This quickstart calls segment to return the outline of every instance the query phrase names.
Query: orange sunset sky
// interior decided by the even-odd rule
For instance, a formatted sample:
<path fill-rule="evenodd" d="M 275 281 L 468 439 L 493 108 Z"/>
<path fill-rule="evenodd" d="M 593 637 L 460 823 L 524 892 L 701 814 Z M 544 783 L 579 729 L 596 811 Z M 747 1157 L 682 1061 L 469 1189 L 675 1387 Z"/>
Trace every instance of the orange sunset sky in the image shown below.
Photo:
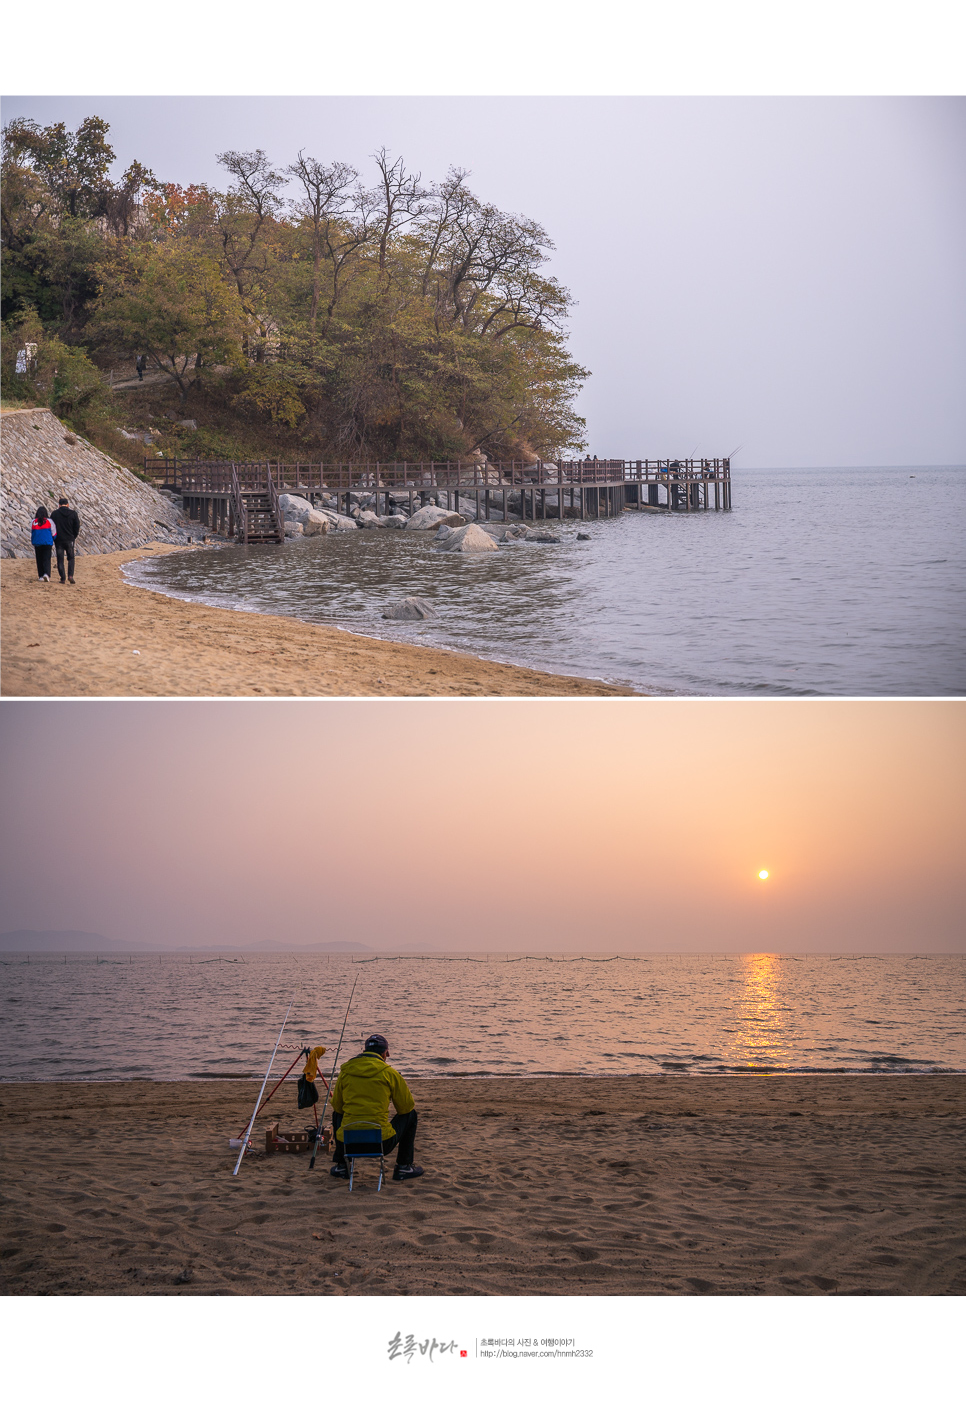
<path fill-rule="evenodd" d="M 4 793 L 2 929 L 85 930 L 112 938 L 180 945 L 277 939 L 292 942 L 350 940 L 389 950 L 416 944 L 452 951 L 963 951 L 964 706 L 961 701 L 420 701 L 5 702 L 0 712 Z"/>

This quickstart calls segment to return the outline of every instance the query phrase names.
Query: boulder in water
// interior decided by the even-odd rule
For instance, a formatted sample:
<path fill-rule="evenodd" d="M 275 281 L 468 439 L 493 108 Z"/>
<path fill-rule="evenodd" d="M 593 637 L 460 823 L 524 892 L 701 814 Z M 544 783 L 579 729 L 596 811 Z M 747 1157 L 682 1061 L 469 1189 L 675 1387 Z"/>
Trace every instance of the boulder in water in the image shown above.
<path fill-rule="evenodd" d="M 327 514 L 311 508 L 301 518 L 301 524 L 303 533 L 306 537 L 329 533 L 330 528 L 330 522 Z"/>
<path fill-rule="evenodd" d="M 426 619 L 433 619 L 438 617 L 436 609 L 426 601 L 418 597 L 408 597 L 399 603 L 389 606 L 383 610 L 382 617 L 388 619 L 410 621 L 416 621 Z"/>
<path fill-rule="evenodd" d="M 455 529 L 449 528 L 444 524 L 440 527 L 435 540 L 437 550 L 450 552 L 479 553 L 498 550 L 498 545 L 491 535 L 476 523 L 470 523 Z"/>
<path fill-rule="evenodd" d="M 292 494 L 284 493 L 279 495 L 278 502 L 283 514 L 286 519 L 300 521 L 303 514 L 313 509 L 311 504 L 306 498 Z"/>
<path fill-rule="evenodd" d="M 456 528 L 465 524 L 465 519 L 460 515 L 436 506 L 428 505 L 416 511 L 407 523 L 407 529 L 420 530 L 436 530 L 442 523 Z"/>

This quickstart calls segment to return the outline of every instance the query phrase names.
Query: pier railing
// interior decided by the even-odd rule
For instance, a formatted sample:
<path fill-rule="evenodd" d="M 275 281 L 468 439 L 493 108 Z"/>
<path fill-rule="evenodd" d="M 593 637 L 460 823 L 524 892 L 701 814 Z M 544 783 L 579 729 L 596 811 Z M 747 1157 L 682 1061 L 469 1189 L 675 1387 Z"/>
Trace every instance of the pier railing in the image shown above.
<path fill-rule="evenodd" d="M 365 463 L 296 463 L 156 458 L 144 460 L 144 473 L 154 484 L 190 495 L 232 495 L 235 482 L 241 490 L 343 492 L 379 489 L 388 491 L 467 490 L 499 488 L 615 487 L 642 484 L 730 483 L 730 459 L 616 460 L 590 459 L 495 463 L 474 461 Z"/>

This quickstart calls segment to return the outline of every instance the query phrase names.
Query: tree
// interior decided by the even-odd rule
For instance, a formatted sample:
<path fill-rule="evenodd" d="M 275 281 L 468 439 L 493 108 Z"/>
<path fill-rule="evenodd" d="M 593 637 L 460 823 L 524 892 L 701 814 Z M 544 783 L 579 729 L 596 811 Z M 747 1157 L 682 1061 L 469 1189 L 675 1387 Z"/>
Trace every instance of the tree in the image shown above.
<path fill-rule="evenodd" d="M 263 149 L 252 152 L 225 151 L 216 158 L 235 179 L 235 184 L 218 204 L 217 227 L 224 259 L 234 279 L 242 309 L 256 335 L 245 334 L 245 350 L 257 362 L 265 359 L 269 326 L 264 307 L 264 288 L 270 260 L 269 238 L 283 207 L 277 191 L 285 184 L 284 176 L 272 168 Z"/>
<path fill-rule="evenodd" d="M 6 151 L 10 159 L 33 170 L 39 177 L 54 203 L 56 213 L 75 218 L 95 218 L 98 200 L 107 182 L 107 174 L 115 153 L 105 139 L 110 126 L 104 119 L 94 116 L 85 119 L 74 134 L 68 131 L 62 122 L 43 128 L 28 119 L 15 119 L 4 131 Z"/>
<path fill-rule="evenodd" d="M 303 199 L 291 202 L 294 212 L 310 227 L 312 243 L 312 276 L 309 327 L 311 336 L 315 334 L 321 288 L 323 253 L 331 263 L 333 297 L 328 310 L 330 316 L 337 296 L 338 276 L 348 257 L 369 238 L 369 227 L 364 221 L 361 227 L 345 227 L 342 218 L 353 203 L 351 193 L 358 178 L 358 171 L 343 162 L 335 162 L 327 166 L 300 151 L 295 162 L 285 169 L 303 185 Z"/>
<path fill-rule="evenodd" d="M 118 246 L 103 282 L 91 331 L 100 342 L 133 355 L 143 354 L 179 387 L 181 405 L 185 405 L 189 392 L 201 384 L 215 363 L 237 364 L 244 325 L 233 290 L 227 285 L 217 260 L 185 240 L 176 239 L 158 243 L 142 242 Z"/>
<path fill-rule="evenodd" d="M 401 156 L 390 164 L 386 148 L 382 147 L 374 156 L 380 178 L 374 193 L 378 202 L 379 232 L 379 269 L 385 271 L 390 241 L 402 229 L 419 219 L 425 210 L 428 192 L 422 189 L 419 183 L 421 176 L 408 174 Z"/>

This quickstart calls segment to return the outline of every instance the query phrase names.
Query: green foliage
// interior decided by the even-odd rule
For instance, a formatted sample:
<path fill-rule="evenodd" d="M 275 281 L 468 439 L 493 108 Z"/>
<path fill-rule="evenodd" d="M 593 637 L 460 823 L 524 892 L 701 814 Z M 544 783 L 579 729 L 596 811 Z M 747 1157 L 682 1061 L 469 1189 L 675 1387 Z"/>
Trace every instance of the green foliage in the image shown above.
<path fill-rule="evenodd" d="M 207 427 L 185 433 L 178 451 L 179 456 L 244 461 L 252 457 L 250 446 L 243 436 Z"/>
<path fill-rule="evenodd" d="M 368 189 L 345 163 L 324 164 L 303 153 L 282 173 L 263 152 L 224 151 L 218 159 L 232 181 L 227 191 L 160 183 L 135 161 L 116 185 L 107 178 L 112 153 L 106 123 L 91 117 L 75 132 L 16 121 L 4 131 L 3 203 L 4 315 L 31 314 L 52 330 L 112 357 L 142 355 L 176 387 L 182 404 L 244 426 L 244 437 L 267 449 L 330 458 L 453 458 L 481 450 L 492 458 L 551 457 L 584 447 L 584 424 L 573 403 L 587 372 L 568 355 L 564 326 L 572 299 L 545 270 L 552 242 L 536 221 L 502 212 L 470 192 L 464 171 L 452 170 L 441 184 L 427 187 L 383 150 L 376 154 L 376 179 Z M 45 392 L 77 413 L 92 413 L 97 398 L 84 353 L 71 360 L 62 341 L 57 370 Z M 226 429 L 194 436 L 193 452 L 223 454 L 245 450 Z M 287 201 L 281 192 L 290 178 L 299 196 Z"/>
<path fill-rule="evenodd" d="M 231 288 L 226 283 L 215 258 L 182 239 L 159 242 L 119 243 L 103 269 L 101 295 L 89 330 L 98 343 L 131 355 L 146 354 L 151 365 L 171 378 L 178 387 L 183 404 L 190 390 L 203 382 L 207 368 L 215 363 L 239 359 L 238 342 L 245 327 Z"/>
<path fill-rule="evenodd" d="M 58 336 L 46 334 L 35 312 L 29 311 L 16 317 L 6 326 L 2 346 L 2 381 L 4 397 L 46 406 L 77 430 L 85 432 L 103 424 L 110 404 L 110 393 L 99 370 L 92 364 L 84 350 L 66 345 Z M 17 354 L 29 344 L 36 347 L 25 374 L 16 374 Z"/>

